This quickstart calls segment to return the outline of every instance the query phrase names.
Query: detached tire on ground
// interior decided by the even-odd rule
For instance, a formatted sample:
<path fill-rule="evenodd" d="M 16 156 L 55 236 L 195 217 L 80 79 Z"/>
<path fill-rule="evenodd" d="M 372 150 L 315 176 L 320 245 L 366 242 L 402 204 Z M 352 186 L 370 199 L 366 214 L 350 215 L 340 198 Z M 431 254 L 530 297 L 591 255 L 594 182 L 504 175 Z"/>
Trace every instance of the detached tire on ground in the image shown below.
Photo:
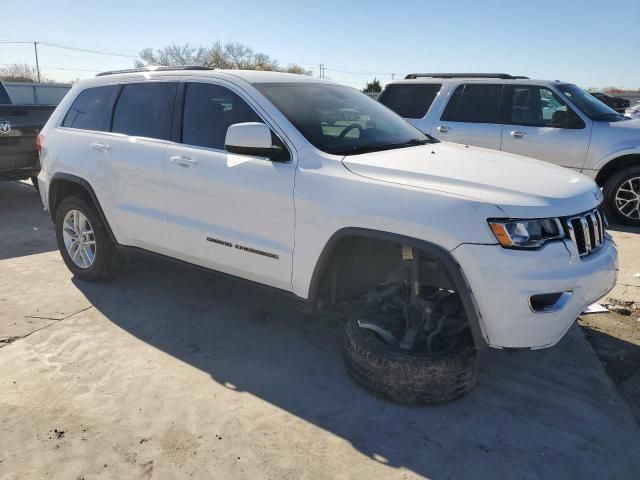
<path fill-rule="evenodd" d="M 356 320 L 350 320 L 345 327 L 343 355 L 347 372 L 357 383 L 390 400 L 406 404 L 421 405 L 429 405 L 442 403 L 462 397 L 475 386 L 477 378 L 477 354 L 470 335 L 460 336 L 457 342 L 447 351 L 439 353 L 424 353 L 407 351 L 387 345 L 370 330 L 360 328 Z"/>
<path fill-rule="evenodd" d="M 55 220 L 56 236 L 59 250 L 65 263 L 74 276 L 86 281 L 94 281 L 109 278 L 118 273 L 125 266 L 125 260 L 117 250 L 110 237 L 108 232 L 95 208 L 84 199 L 79 197 L 71 196 L 63 199 L 56 211 Z"/>

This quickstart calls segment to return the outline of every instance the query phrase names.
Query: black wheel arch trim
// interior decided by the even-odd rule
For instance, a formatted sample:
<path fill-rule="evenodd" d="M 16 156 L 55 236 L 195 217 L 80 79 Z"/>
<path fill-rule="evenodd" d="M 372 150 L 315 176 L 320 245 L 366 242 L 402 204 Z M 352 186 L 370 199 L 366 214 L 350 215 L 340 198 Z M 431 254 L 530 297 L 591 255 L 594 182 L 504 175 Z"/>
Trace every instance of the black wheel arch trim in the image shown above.
<path fill-rule="evenodd" d="M 481 317 L 472 291 L 461 267 L 449 251 L 438 245 L 427 241 L 389 232 L 355 227 L 347 227 L 339 230 L 332 235 L 323 249 L 316 263 L 309 287 L 308 300 L 312 305 L 316 303 L 321 281 L 333 253 L 342 239 L 355 236 L 390 241 L 420 249 L 439 260 L 447 269 L 453 280 L 467 316 L 474 341 L 475 346 L 477 350 L 484 350 L 489 346 L 484 336 L 480 325 Z"/>
<path fill-rule="evenodd" d="M 53 175 L 51 179 L 47 198 L 49 213 L 53 221 L 55 222 L 55 213 L 51 206 L 59 204 L 60 200 L 54 197 L 52 199 L 52 193 L 55 191 L 53 187 L 57 181 L 65 181 L 77 184 L 81 186 L 86 190 L 90 197 L 102 222 L 106 229 L 112 242 L 117 246 L 118 243 L 108 222 L 93 188 L 87 180 L 81 177 L 71 174 L 58 172 Z"/>

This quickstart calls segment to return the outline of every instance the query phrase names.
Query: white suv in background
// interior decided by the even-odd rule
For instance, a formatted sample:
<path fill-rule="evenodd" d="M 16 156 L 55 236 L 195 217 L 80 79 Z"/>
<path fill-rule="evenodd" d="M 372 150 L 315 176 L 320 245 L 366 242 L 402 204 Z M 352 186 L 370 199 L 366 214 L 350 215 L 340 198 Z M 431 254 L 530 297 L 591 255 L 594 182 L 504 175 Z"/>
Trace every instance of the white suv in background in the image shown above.
<path fill-rule="evenodd" d="M 573 169 L 594 178 L 598 185 L 603 188 L 607 213 L 616 220 L 627 225 L 640 226 L 640 122 L 621 115 L 576 85 L 560 81 L 533 80 L 529 78 L 504 74 L 474 74 L 427 73 L 407 75 L 405 79 L 387 83 L 379 97 L 379 101 L 411 122 L 422 131 L 442 140 L 494 149 L 535 158 Z"/>
<path fill-rule="evenodd" d="M 544 348 L 559 341 L 584 307 L 608 292 L 616 282 L 617 250 L 605 230 L 600 191 L 591 178 L 549 164 L 503 153 L 434 141 L 387 108 L 354 89 L 305 76 L 269 72 L 162 68 L 153 70 L 112 72 L 75 83 L 39 136 L 42 169 L 38 178 L 43 202 L 55 223 L 59 250 L 69 269 L 80 279 L 95 280 L 111 276 L 123 266 L 123 256 L 133 251 L 152 252 L 264 285 L 292 297 L 311 310 L 348 308 L 344 353 L 347 370 L 359 382 L 393 399 L 410 403 L 440 402 L 463 395 L 476 383 L 475 351 L 486 346 Z"/>

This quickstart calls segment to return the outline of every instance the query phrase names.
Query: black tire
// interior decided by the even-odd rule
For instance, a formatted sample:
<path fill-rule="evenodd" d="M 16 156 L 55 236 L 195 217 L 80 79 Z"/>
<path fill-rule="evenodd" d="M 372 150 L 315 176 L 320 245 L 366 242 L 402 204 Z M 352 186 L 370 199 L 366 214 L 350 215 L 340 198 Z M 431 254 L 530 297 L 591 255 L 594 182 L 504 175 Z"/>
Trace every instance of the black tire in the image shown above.
<path fill-rule="evenodd" d="M 633 166 L 616 172 L 607 180 L 604 186 L 604 202 L 607 215 L 610 219 L 624 225 L 635 226 L 640 226 L 640 219 L 633 219 L 628 217 L 620 211 L 616 203 L 616 194 L 621 185 L 632 178 L 640 177 L 640 166 Z"/>
<path fill-rule="evenodd" d="M 111 277 L 118 273 L 125 265 L 125 260 L 115 247 L 100 217 L 94 207 L 81 198 L 70 196 L 63 199 L 56 210 L 55 221 L 56 236 L 59 250 L 65 263 L 74 276 L 83 280 L 95 281 Z M 75 264 L 66 249 L 63 237 L 63 223 L 65 216 L 71 210 L 78 210 L 87 218 L 93 230 L 96 248 L 94 262 L 87 268 L 83 268 Z"/>
<path fill-rule="evenodd" d="M 452 348 L 445 352 L 433 354 L 410 352 L 389 346 L 369 330 L 360 328 L 356 320 L 350 320 L 345 327 L 343 355 L 347 372 L 358 383 L 387 399 L 402 403 L 416 405 L 431 405 L 447 402 L 464 396 L 475 386 L 477 379 L 477 354 L 470 334 L 460 336 Z"/>
<path fill-rule="evenodd" d="M 33 186 L 37 193 L 39 193 L 39 186 L 37 176 L 33 175 L 35 176 L 30 177 L 30 179 L 32 182 Z"/>

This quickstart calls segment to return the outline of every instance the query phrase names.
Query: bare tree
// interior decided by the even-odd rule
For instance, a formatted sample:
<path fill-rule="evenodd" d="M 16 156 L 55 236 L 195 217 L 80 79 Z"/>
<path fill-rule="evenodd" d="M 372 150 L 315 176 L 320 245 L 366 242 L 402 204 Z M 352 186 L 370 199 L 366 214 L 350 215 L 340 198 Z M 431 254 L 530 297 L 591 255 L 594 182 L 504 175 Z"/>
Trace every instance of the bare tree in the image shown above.
<path fill-rule="evenodd" d="M 312 71 L 306 69 L 299 65 L 295 64 L 289 64 L 284 70 L 285 72 L 290 73 L 304 75 L 310 76 L 312 73 Z"/>
<path fill-rule="evenodd" d="M 134 63 L 138 67 L 150 65 L 159 65 L 163 66 L 170 65 L 197 65 L 211 68 L 259 70 L 272 71 L 285 71 L 291 73 L 310 75 L 312 72 L 297 65 L 290 65 L 285 68 L 281 68 L 276 60 L 264 53 L 255 51 L 250 47 L 238 42 L 230 42 L 223 44 L 217 40 L 211 47 L 193 46 L 189 44 L 182 45 L 172 44 L 159 50 L 147 49 L 142 50 Z"/>
<path fill-rule="evenodd" d="M 0 68 L 0 80 L 12 82 L 38 82 L 38 76 L 36 68 L 27 64 L 19 63 L 9 65 Z M 48 81 L 41 74 L 41 81 Z"/>
<path fill-rule="evenodd" d="M 183 66 L 190 65 L 205 65 L 208 57 L 208 52 L 206 48 L 192 46 L 189 44 L 182 45 L 173 44 L 154 51 L 155 50 L 148 48 L 143 50 L 139 53 L 139 57 L 135 61 L 135 66 L 140 67 L 147 65 L 179 65 Z"/>

